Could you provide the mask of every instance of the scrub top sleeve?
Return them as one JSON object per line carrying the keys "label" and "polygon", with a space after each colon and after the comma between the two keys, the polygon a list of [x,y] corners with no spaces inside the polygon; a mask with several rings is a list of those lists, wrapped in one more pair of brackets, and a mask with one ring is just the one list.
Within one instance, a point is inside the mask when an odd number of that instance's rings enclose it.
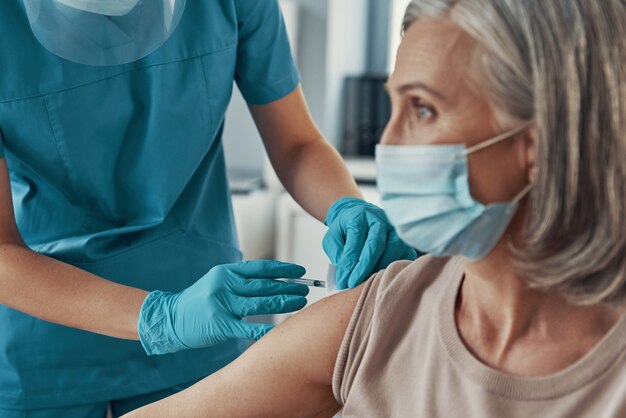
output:
{"label": "scrub top sleeve", "polygon": [[239,33],[239,39],[235,79],[241,92],[248,103],[254,105],[260,105],[270,103],[280,99],[292,92],[299,85],[300,77],[292,55],[284,19],[277,0],[237,0],[236,4]]}
{"label": "scrub top sleeve", "polygon": [[1,130],[0,132],[0,159],[4,158],[4,147],[3,143],[4,139],[3,138]]}

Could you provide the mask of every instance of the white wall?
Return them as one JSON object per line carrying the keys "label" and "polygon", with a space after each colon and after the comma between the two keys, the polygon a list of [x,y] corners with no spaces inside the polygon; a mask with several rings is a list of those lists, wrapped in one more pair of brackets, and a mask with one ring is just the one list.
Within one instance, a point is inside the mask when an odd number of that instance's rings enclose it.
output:
{"label": "white wall", "polygon": [[369,0],[329,0],[328,6],[327,51],[327,59],[326,70],[327,76],[325,104],[326,108],[324,124],[322,130],[329,141],[337,147],[341,135],[342,95],[345,76],[359,75],[367,71],[368,32],[369,14]]}
{"label": "white wall", "polygon": [[327,27],[328,1],[338,1],[336,0],[296,0],[300,7],[299,18],[298,55],[297,59],[302,79],[302,86],[309,106],[314,119],[321,128],[325,125],[325,89],[327,77],[326,71],[327,59],[326,50],[327,36]]}
{"label": "white wall", "polygon": [[389,72],[391,73],[395,67],[395,63],[398,47],[401,41],[401,27],[405,12],[410,0],[389,0],[392,2],[391,15],[391,24],[389,30],[389,37],[390,41],[389,46]]}
{"label": "white wall", "polygon": [[389,0],[370,0],[370,7],[368,29],[368,62],[367,67],[369,72],[376,74],[388,74],[389,66],[388,62],[389,58],[389,36],[391,21],[391,16],[393,1]]}

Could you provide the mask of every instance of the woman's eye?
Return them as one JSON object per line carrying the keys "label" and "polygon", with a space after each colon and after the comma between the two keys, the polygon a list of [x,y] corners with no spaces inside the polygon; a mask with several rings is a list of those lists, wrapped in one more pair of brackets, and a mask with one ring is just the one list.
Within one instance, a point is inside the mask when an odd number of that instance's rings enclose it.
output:
{"label": "woman's eye", "polygon": [[428,108],[423,106],[419,108],[418,113],[421,119],[427,119],[433,116],[433,112]]}
{"label": "woman's eye", "polygon": [[431,108],[430,107],[425,105],[419,100],[413,100],[413,106],[416,110],[419,119],[422,120],[428,120],[434,117],[435,115],[435,111]]}

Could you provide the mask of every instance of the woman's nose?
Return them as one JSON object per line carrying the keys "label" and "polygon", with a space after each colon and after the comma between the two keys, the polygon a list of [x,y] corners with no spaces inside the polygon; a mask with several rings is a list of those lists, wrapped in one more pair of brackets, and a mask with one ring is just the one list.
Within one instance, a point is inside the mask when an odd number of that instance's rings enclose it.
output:
{"label": "woman's nose", "polygon": [[401,135],[399,135],[399,131],[396,127],[395,121],[392,118],[386,126],[381,137],[380,144],[383,145],[400,145]]}

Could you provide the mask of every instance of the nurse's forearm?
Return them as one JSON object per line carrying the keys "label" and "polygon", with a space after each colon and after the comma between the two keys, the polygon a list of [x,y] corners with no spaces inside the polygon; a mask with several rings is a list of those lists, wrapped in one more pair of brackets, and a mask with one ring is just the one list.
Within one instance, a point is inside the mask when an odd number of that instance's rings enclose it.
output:
{"label": "nurse's forearm", "polygon": [[278,174],[286,189],[305,210],[318,219],[323,221],[331,205],[339,198],[348,196],[362,198],[362,195],[339,154],[328,142],[321,138],[296,147],[293,151],[289,160],[278,165]]}
{"label": "nurse's forearm", "polygon": [[111,282],[74,267],[36,253],[24,246],[13,244],[0,244],[0,303],[38,318],[63,325],[113,337],[138,341],[137,320],[140,309],[147,292]]}

